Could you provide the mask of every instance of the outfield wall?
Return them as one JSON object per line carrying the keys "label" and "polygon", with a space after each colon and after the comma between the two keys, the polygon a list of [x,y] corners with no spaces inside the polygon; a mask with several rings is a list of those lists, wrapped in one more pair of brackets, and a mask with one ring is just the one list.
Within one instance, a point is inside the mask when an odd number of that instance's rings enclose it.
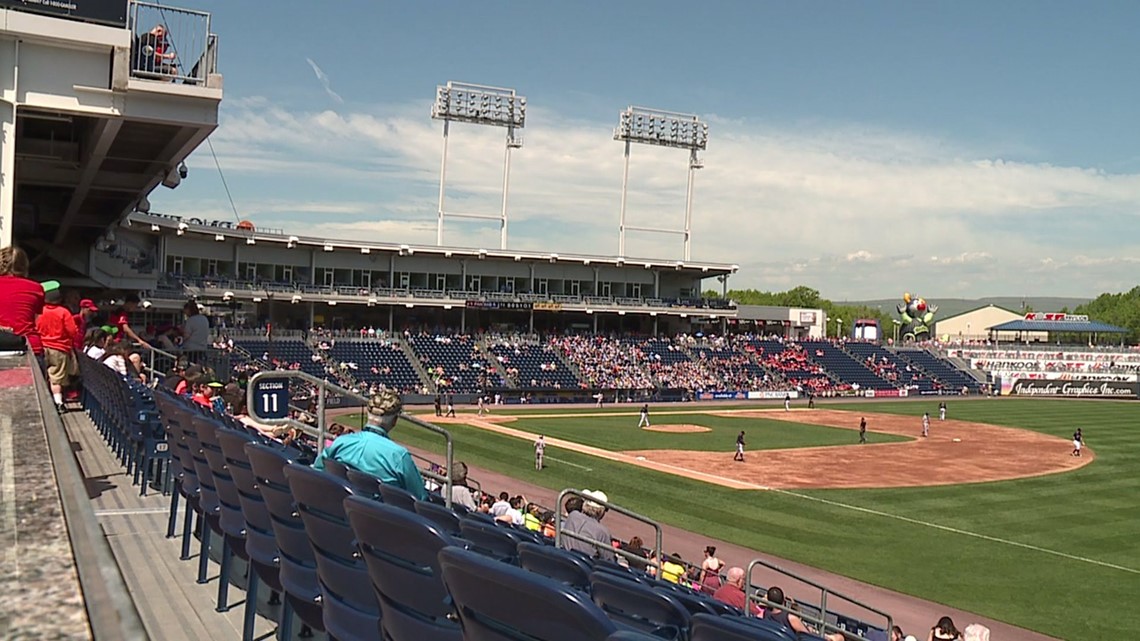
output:
{"label": "outfield wall", "polygon": [[1002,396],[1022,396],[1064,398],[1099,398],[1136,399],[1140,394],[1140,383],[1133,381],[1123,381],[1080,379],[1062,380],[1036,379],[1014,376],[1000,379],[999,388]]}

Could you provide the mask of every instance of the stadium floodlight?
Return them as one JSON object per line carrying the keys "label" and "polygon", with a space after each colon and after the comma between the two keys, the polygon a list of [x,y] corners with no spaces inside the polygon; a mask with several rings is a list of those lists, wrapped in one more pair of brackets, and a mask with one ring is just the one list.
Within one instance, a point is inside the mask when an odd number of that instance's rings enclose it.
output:
{"label": "stadium floodlight", "polygon": [[[691,260],[691,232],[692,206],[695,171],[704,167],[697,152],[706,150],[708,139],[708,125],[700,120],[698,116],[641,107],[630,106],[620,114],[619,124],[614,133],[614,140],[624,141],[624,164],[619,223],[619,256],[625,256],[625,236],[627,230],[682,235],[684,240],[683,261]],[[626,226],[626,210],[631,143],[636,143],[689,150],[689,166],[684,224],[683,230],[655,227]]]}
{"label": "stadium floodlight", "polygon": [[[431,113],[433,119],[443,120],[443,137],[438,208],[437,213],[437,246],[444,246],[444,217],[490,220],[498,220],[500,224],[500,249],[507,249],[509,183],[511,151],[522,147],[522,136],[516,131],[525,127],[526,109],[526,98],[517,94],[514,89],[494,87],[449,81],[446,85],[438,86],[435,100]],[[507,128],[504,164],[501,212],[497,215],[450,212],[445,211],[445,190],[450,122],[459,122],[503,127]]]}

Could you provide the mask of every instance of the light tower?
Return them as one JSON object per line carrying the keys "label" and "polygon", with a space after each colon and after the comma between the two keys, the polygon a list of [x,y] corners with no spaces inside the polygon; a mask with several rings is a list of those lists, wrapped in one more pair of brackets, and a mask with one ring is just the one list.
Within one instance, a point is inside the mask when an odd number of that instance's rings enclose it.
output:
{"label": "light tower", "polygon": [[[624,155],[624,165],[619,224],[619,256],[625,257],[625,238],[627,230],[682,235],[684,240],[683,260],[691,260],[691,230],[692,206],[695,171],[703,167],[697,152],[707,149],[708,125],[694,115],[630,106],[620,114],[619,126],[615,130],[613,139],[625,142]],[[632,142],[689,150],[689,165],[684,223],[683,229],[632,226],[626,225],[626,210],[631,146]]]}
{"label": "light tower", "polygon": [[[443,120],[443,138],[439,193],[437,227],[437,247],[444,244],[444,217],[490,220],[499,220],[501,234],[500,249],[507,249],[509,182],[511,151],[522,146],[522,136],[515,131],[525,126],[526,98],[516,94],[514,89],[501,88],[449,81],[446,85],[437,87],[436,99],[431,111],[432,119]],[[445,190],[450,122],[460,122],[503,127],[507,128],[504,163],[501,213],[497,215],[489,214],[445,212]]]}

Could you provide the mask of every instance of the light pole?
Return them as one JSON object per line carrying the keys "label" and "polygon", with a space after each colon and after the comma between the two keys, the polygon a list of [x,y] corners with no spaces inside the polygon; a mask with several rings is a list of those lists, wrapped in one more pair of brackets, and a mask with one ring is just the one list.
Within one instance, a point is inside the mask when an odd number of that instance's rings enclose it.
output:
{"label": "light pole", "polygon": [[838,339],[842,337],[841,335],[842,325],[843,322],[841,318],[835,318],[836,326],[836,338]]}
{"label": "light pole", "polygon": [[897,343],[899,338],[899,334],[902,322],[896,319],[891,319],[894,326],[894,342]]}
{"label": "light pole", "polygon": [[[509,182],[511,151],[522,147],[522,136],[515,130],[524,128],[526,112],[526,98],[516,94],[514,89],[500,88],[450,81],[445,85],[437,87],[436,99],[431,111],[432,119],[443,120],[443,138],[437,216],[437,247],[444,244],[444,217],[490,220],[500,220],[500,249],[507,249]],[[445,189],[450,123],[454,121],[475,124],[505,127],[507,131],[504,161],[501,211],[498,215],[452,212],[445,212]]]}
{"label": "light pole", "polygon": [[[695,115],[631,106],[620,114],[619,126],[614,130],[614,140],[624,141],[624,162],[619,219],[619,256],[625,257],[625,236],[627,230],[682,235],[684,240],[683,260],[691,260],[691,230],[693,193],[696,170],[704,167],[697,153],[706,149],[708,140],[708,126]],[[632,142],[689,150],[689,156],[684,225],[683,229],[631,226],[626,225],[626,210],[631,146]]]}

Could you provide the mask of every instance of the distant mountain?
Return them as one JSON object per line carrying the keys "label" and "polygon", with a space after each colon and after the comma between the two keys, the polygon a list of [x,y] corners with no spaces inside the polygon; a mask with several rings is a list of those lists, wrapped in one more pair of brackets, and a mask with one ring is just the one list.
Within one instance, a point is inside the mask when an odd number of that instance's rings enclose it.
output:
{"label": "distant mountain", "polygon": [[[931,298],[927,301],[938,306],[938,318],[945,318],[991,304],[1016,312],[1023,311],[1023,304],[1038,312],[1055,312],[1067,307],[1070,311],[1092,299],[1085,298],[1045,297],[1010,297],[990,297],[978,299],[943,299]],[[880,309],[885,313],[891,313],[901,301],[901,297],[896,299],[882,299],[863,301],[833,301],[839,304],[864,305]]]}

